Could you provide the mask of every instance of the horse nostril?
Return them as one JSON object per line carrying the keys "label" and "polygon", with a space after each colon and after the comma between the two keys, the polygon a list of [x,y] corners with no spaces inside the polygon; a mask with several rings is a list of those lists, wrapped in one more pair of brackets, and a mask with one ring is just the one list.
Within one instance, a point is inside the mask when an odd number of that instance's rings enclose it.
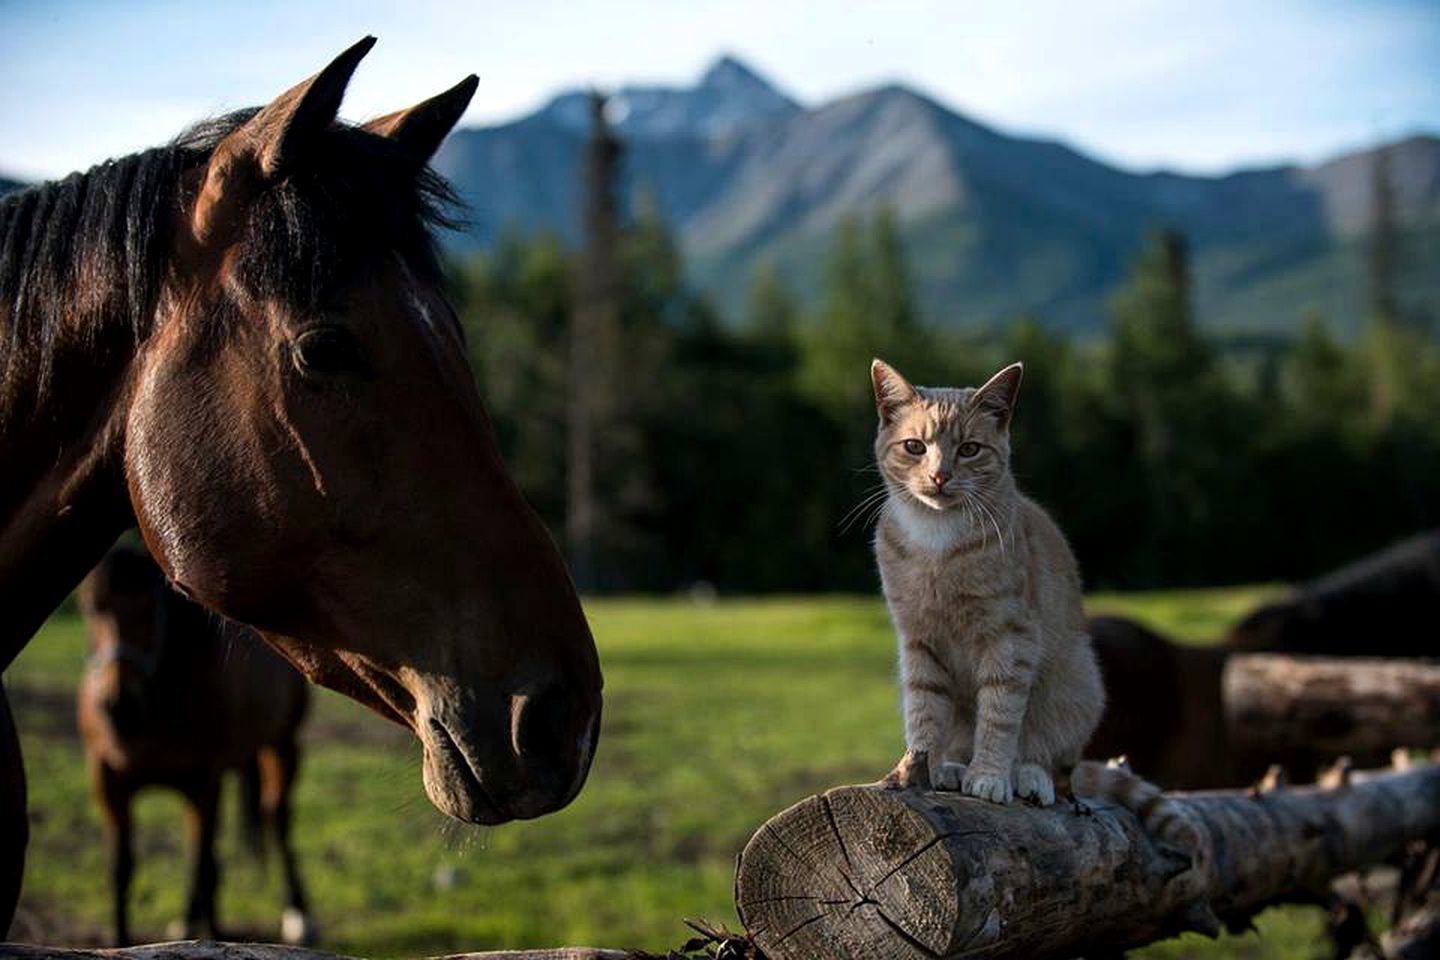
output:
{"label": "horse nostril", "polygon": [[516,754],[522,758],[554,758],[563,755],[573,736],[571,729],[574,709],[560,687],[554,684],[535,694],[513,695],[511,706],[511,722],[512,744]]}

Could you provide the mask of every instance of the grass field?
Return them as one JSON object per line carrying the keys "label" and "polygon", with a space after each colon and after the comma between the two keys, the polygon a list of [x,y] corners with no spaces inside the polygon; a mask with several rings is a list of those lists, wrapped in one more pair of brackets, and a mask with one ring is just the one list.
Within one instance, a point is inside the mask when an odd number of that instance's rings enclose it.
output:
{"label": "grass field", "polygon": [[[873,780],[887,771],[902,749],[891,635],[882,604],[869,598],[798,598],[691,603],[687,600],[606,600],[587,603],[607,676],[603,737],[588,786],[570,809],[536,822],[476,830],[449,823],[431,809],[420,786],[419,749],[408,734],[328,692],[317,696],[305,738],[308,748],[297,801],[297,843],[326,949],[378,957],[568,943],[665,949],[686,938],[680,918],[701,916],[733,926],[733,857],[765,818],[806,795],[835,784]],[[54,943],[102,943],[109,904],[98,817],[86,789],[73,720],[73,694],[86,649],[82,627],[72,615],[54,618],[4,677],[18,716],[30,774],[33,835],[17,936]],[[132,916],[137,936],[158,940],[181,907],[185,874],[178,799],[154,791],[140,800],[141,835]],[[1211,639],[1266,592],[1263,588],[1092,597],[1091,610],[1128,613],[1190,642]],[[1319,913],[1297,909],[1266,914],[1256,934],[1211,943],[1192,937],[1151,948],[1145,957],[1301,957],[1318,955]],[[234,854],[234,830],[224,831],[221,921],[255,937],[274,938],[280,894],[276,873]]]}

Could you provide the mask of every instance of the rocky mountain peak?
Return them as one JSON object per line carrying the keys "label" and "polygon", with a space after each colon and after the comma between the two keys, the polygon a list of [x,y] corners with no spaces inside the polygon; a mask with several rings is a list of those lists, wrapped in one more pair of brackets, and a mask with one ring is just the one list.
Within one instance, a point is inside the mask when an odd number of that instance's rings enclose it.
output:
{"label": "rocky mountain peak", "polygon": [[[665,138],[684,137],[711,139],[730,137],[755,125],[800,111],[797,104],[746,64],[727,54],[712,64],[693,87],[653,85],[626,85],[611,93],[609,107],[611,121],[623,135],[632,138]],[[538,116],[575,132],[585,132],[589,122],[585,91],[567,91],[554,98]]]}

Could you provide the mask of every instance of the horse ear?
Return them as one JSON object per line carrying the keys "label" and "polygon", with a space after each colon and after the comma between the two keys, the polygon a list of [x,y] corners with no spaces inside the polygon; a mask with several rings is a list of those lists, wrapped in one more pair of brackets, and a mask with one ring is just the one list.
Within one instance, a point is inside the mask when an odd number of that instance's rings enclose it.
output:
{"label": "horse ear", "polygon": [[891,423],[899,408],[916,400],[918,395],[914,387],[896,370],[881,359],[872,359],[871,376],[877,411],[881,422],[885,424]]}
{"label": "horse ear", "polygon": [[223,235],[227,227],[237,221],[239,213],[263,186],[281,176],[336,119],[348,83],[359,62],[377,42],[369,35],[340,54],[320,72],[283,93],[229,135],[216,147],[207,167],[205,179],[199,192],[192,220],[195,237],[204,245]]}
{"label": "horse ear", "polygon": [[1009,365],[990,378],[972,397],[972,402],[993,415],[1001,428],[1008,426],[1012,415],[1023,373],[1023,363],[1017,362]]}
{"label": "horse ear", "polygon": [[363,125],[364,130],[399,142],[416,158],[423,163],[430,159],[466,110],[478,86],[479,78],[472,74],[447,91],[413,106],[372,120]]}

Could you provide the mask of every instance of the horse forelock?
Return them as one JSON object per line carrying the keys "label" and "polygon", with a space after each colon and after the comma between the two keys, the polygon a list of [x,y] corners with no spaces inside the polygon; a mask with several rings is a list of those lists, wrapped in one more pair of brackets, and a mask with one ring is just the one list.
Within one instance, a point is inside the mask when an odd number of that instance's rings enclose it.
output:
{"label": "horse forelock", "polygon": [[440,268],[434,235],[435,228],[456,228],[458,201],[446,181],[427,169],[416,171],[412,159],[399,144],[357,128],[336,125],[315,146],[302,165],[255,197],[240,234],[239,280],[252,294],[281,302],[300,313],[319,313],[339,306],[342,296],[358,282],[373,275],[397,255],[408,270],[425,281],[439,283]]}

